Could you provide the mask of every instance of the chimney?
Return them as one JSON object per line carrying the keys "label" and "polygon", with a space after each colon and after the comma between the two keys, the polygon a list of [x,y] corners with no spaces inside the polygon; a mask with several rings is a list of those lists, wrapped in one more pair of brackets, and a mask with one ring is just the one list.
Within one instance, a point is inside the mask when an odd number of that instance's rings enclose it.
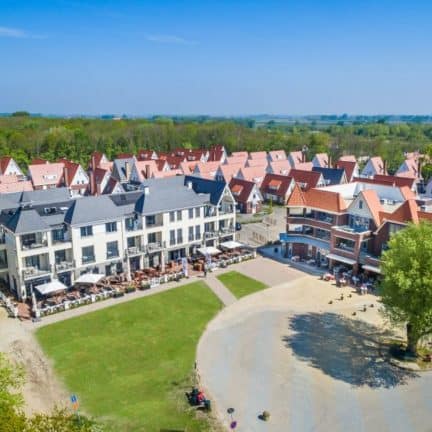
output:
{"label": "chimney", "polygon": [[69,184],[68,169],[65,165],[64,170],[64,181],[65,185],[69,187],[70,186]]}
{"label": "chimney", "polygon": [[149,179],[150,177],[150,166],[148,163],[145,167],[145,175],[146,179]]}
{"label": "chimney", "polygon": [[89,183],[90,189],[90,194],[93,195],[94,195],[95,191],[95,176],[93,171],[90,171],[89,173],[90,181],[90,185]]}
{"label": "chimney", "polygon": [[383,163],[383,175],[387,175],[387,160],[384,160]]}
{"label": "chimney", "polygon": [[131,179],[130,178],[131,170],[130,164],[127,160],[125,163],[125,175],[127,180]]}
{"label": "chimney", "polygon": [[144,186],[143,191],[144,191],[144,195],[147,195],[145,196],[149,195],[149,186]]}

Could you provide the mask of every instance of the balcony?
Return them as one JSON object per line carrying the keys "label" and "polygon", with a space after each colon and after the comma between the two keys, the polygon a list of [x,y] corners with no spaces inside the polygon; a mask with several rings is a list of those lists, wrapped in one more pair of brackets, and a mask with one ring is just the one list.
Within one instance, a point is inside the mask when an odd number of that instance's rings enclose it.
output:
{"label": "balcony", "polygon": [[142,230],[143,226],[141,221],[133,219],[134,220],[129,220],[131,219],[127,220],[126,219],[125,225],[126,231],[131,232]]}
{"label": "balcony", "polygon": [[204,217],[207,218],[213,217],[217,216],[217,211],[215,207],[206,207],[204,213]]}
{"label": "balcony", "polygon": [[84,255],[86,256],[82,256],[82,263],[83,265],[86,264],[94,263],[95,261],[95,255]]}
{"label": "balcony", "polygon": [[73,261],[63,261],[55,264],[55,269],[57,273],[58,273],[70,270],[74,268],[75,266]]}
{"label": "balcony", "polygon": [[23,278],[25,280],[36,278],[46,275],[51,273],[51,266],[47,266],[41,267],[43,266],[39,267],[25,267],[22,272]]}
{"label": "balcony", "polygon": [[145,247],[141,245],[134,245],[136,246],[131,246],[127,248],[126,252],[128,256],[133,256],[141,254],[145,252]]}
{"label": "balcony", "polygon": [[207,239],[214,239],[218,237],[219,236],[219,232],[215,231],[206,231],[204,234],[204,238]]}
{"label": "balcony", "polygon": [[362,226],[358,225],[356,226],[342,225],[340,226],[334,226],[333,228],[336,230],[351,234],[359,234],[364,233],[369,231],[369,228],[367,227]]}
{"label": "balcony", "polygon": [[[154,253],[162,250],[166,248],[166,243],[165,241],[161,242],[157,241],[157,242],[148,243],[146,246],[146,252],[149,253]],[[176,245],[174,244],[176,243],[172,244],[170,245]]]}
{"label": "balcony", "polygon": [[33,235],[25,235],[21,236],[21,248],[24,252],[25,251],[36,249],[49,246],[48,245],[47,236],[45,235],[40,234],[37,234]]}
{"label": "balcony", "polygon": [[230,235],[232,235],[235,231],[234,227],[222,227],[219,232],[219,236],[222,237]]}

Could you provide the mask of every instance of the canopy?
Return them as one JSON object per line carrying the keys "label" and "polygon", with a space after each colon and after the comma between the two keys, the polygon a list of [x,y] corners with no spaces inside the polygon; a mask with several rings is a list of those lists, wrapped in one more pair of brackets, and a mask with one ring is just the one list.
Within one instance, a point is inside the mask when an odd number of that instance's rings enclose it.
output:
{"label": "canopy", "polygon": [[329,259],[344,263],[349,265],[353,265],[356,264],[356,260],[345,257],[331,253],[327,255],[327,259]]}
{"label": "canopy", "polygon": [[203,247],[198,249],[198,252],[205,256],[208,255],[216,255],[221,253],[222,252],[218,249],[212,246],[207,246],[209,247]]}
{"label": "canopy", "polygon": [[240,247],[244,245],[240,243],[235,241],[227,241],[222,243],[221,242],[220,246],[227,249],[235,249]]}
{"label": "canopy", "polygon": [[105,274],[91,273],[85,273],[80,276],[75,282],[75,284],[95,284],[97,283],[104,278],[105,278]]}
{"label": "canopy", "polygon": [[43,295],[47,295],[56,292],[68,289],[65,285],[58,280],[55,279],[50,282],[35,286],[34,288],[41,294]]}
{"label": "canopy", "polygon": [[365,270],[380,274],[381,274],[381,272],[380,268],[375,266],[369,265],[364,265],[361,267]]}

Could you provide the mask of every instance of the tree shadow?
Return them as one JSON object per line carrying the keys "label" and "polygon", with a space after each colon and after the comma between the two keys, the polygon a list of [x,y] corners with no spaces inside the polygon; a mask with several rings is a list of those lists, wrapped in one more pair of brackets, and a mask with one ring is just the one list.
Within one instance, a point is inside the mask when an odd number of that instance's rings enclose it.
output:
{"label": "tree shadow", "polygon": [[291,348],[296,357],[335,379],[343,381],[354,386],[368,386],[372,388],[389,388],[404,384],[411,378],[417,377],[417,373],[399,368],[388,362],[389,352],[388,347],[382,342],[383,338],[392,335],[388,332],[384,332],[372,325],[363,321],[350,319],[334,313],[311,313],[298,315],[290,318],[289,327],[293,333],[282,338],[287,347]]}

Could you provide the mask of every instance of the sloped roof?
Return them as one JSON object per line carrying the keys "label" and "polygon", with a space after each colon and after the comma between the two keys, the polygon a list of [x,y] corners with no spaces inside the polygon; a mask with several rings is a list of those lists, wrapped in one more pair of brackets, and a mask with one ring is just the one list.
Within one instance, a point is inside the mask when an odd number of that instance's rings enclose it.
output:
{"label": "sloped roof", "polygon": [[289,175],[291,177],[298,183],[299,183],[302,189],[307,190],[317,187],[319,181],[323,178],[321,173],[316,171],[310,171],[295,169],[294,168],[290,170]]}
{"label": "sloped roof", "polygon": [[[147,178],[151,178],[154,174],[159,172],[157,164],[155,160],[144,160],[142,161],[135,161],[134,164],[137,173],[139,178],[139,181],[142,181]],[[165,161],[161,161],[164,162],[165,164]]]}
{"label": "sloped roof", "polygon": [[284,150],[271,150],[273,151],[269,151],[268,154],[271,160],[273,161],[286,160],[287,158],[287,156]]}
{"label": "sloped roof", "polygon": [[64,179],[63,173],[64,165],[63,163],[50,163],[46,164],[29,165],[28,170],[33,183],[34,187],[55,185],[56,186],[60,185]]}
{"label": "sloped roof", "polygon": [[271,169],[274,174],[288,175],[291,169],[291,166],[287,159],[280,159],[282,160],[270,161],[269,165]]}
{"label": "sloped roof", "polygon": [[0,158],[0,172],[1,174],[5,173],[12,158],[8,156],[4,156]]}
{"label": "sloped roof", "polygon": [[355,170],[357,166],[357,162],[355,161],[339,160],[336,164],[336,168],[345,170],[347,181],[351,181],[353,178],[354,170]]}
{"label": "sloped roof", "polygon": [[281,197],[285,199],[293,179],[290,177],[282,175],[268,173],[264,178],[260,188],[262,193],[267,193]]}
{"label": "sloped roof", "polygon": [[31,181],[15,181],[17,182],[4,183],[0,183],[0,193],[6,194],[27,191],[31,191],[33,190],[33,186]]}
{"label": "sloped roof", "polygon": [[225,164],[228,165],[233,164],[238,165],[236,164],[241,164],[244,166],[245,166],[247,159],[247,155],[245,156],[230,156],[226,158]]}
{"label": "sloped roof", "polygon": [[255,160],[258,159],[266,159],[267,157],[267,152],[263,151],[256,151],[254,152],[250,152],[249,155],[249,159]]}
{"label": "sloped roof", "polygon": [[[223,182],[205,179],[193,176],[184,176],[184,184],[186,185],[188,181],[191,181],[193,190],[198,194],[209,194],[211,204],[216,205],[218,204],[227,185]],[[179,177],[180,179],[183,177]]]}
{"label": "sloped roof", "polygon": [[239,176],[241,172],[244,179],[249,181],[253,181],[257,184],[260,185],[266,174],[266,172],[265,167],[260,166],[262,167],[244,167],[239,170]]}
{"label": "sloped roof", "polygon": [[312,208],[335,213],[341,213],[347,209],[347,204],[340,193],[318,188],[313,188],[303,193],[307,206]]}
{"label": "sloped roof", "polygon": [[[415,179],[412,177],[404,177],[388,175],[382,175],[376,174],[373,179],[374,181],[378,182],[382,182],[386,184],[391,184],[398,187],[406,186],[410,188],[411,189],[414,187],[415,183]],[[363,181],[363,179],[360,180]]]}
{"label": "sloped roof", "polygon": [[49,226],[45,223],[36,210],[32,209],[26,209],[18,208],[12,216],[7,220],[5,224],[8,229],[17,234],[21,234],[42,231],[48,230]]}
{"label": "sloped roof", "polygon": [[246,203],[249,197],[253,190],[256,186],[255,183],[240,179],[234,178],[230,181],[229,185],[234,197],[237,202]]}
{"label": "sloped roof", "polygon": [[256,159],[248,159],[246,162],[246,166],[249,167],[267,167],[268,163],[267,159],[265,158],[258,158]]}
{"label": "sloped roof", "polygon": [[224,178],[226,183],[229,183],[233,177],[234,177],[238,174],[239,170],[243,167],[242,164],[233,164],[229,165],[220,165],[219,168]]}
{"label": "sloped roof", "polygon": [[131,158],[118,158],[114,160],[112,173],[113,177],[122,183],[125,182],[129,181],[129,178],[127,178],[126,173],[126,164],[129,164],[130,170],[131,173],[133,165],[137,159],[134,157]]}
{"label": "sloped roof", "polygon": [[297,165],[302,163],[303,157],[302,151],[293,151],[288,154],[288,158],[291,159],[291,163],[292,163],[294,168],[297,168]]}
{"label": "sloped roof", "polygon": [[410,222],[417,223],[419,222],[419,207],[414,199],[409,199],[404,202],[392,213],[382,212],[380,216],[384,220],[402,223]]}
{"label": "sloped roof", "polygon": [[380,199],[376,191],[371,189],[367,189],[360,192],[360,194],[363,198],[366,204],[369,209],[376,226],[380,226],[380,212],[382,211],[382,207],[380,201]]}
{"label": "sloped roof", "polygon": [[315,158],[318,163],[320,167],[325,168],[329,168],[329,158],[327,154],[328,153],[317,153],[316,155],[315,153]]}
{"label": "sloped roof", "polygon": [[340,184],[346,182],[346,177],[344,169],[332,168],[314,167],[313,166],[312,171],[318,172],[322,174],[326,183],[326,185],[335,185]]}
{"label": "sloped roof", "polygon": [[288,199],[287,204],[288,207],[305,207],[306,205],[306,200],[302,191],[300,187],[296,182],[290,196]]}
{"label": "sloped roof", "polygon": [[357,162],[357,160],[355,156],[353,155],[344,155],[339,158],[338,162]]}

